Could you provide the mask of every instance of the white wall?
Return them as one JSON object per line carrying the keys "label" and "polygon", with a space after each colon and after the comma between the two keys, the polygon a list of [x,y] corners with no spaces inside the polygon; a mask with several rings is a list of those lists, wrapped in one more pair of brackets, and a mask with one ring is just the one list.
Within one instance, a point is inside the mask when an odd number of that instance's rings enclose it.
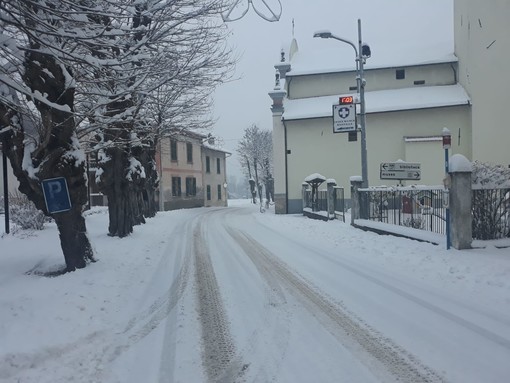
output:
{"label": "white wall", "polygon": [[[405,78],[396,80],[396,70],[401,68],[374,69],[365,71],[364,76],[366,80],[366,91],[372,91],[392,89],[398,89],[417,86],[420,85],[414,85],[414,81],[424,80],[426,82],[421,86],[444,85],[452,85],[456,83],[457,62],[452,63],[448,63],[420,66],[405,67]],[[294,99],[310,97],[356,93],[356,90],[351,90],[350,87],[356,87],[356,73],[354,72],[347,72],[299,76],[288,76],[286,83],[289,98]]]}
{"label": "white wall", "polygon": [[[403,137],[440,136],[444,126],[448,126],[452,133],[452,145],[451,154],[460,153],[471,159],[470,110],[469,106],[451,107],[371,114],[367,115],[367,150],[369,182],[370,186],[396,184],[397,182],[379,179],[380,162],[393,162],[401,159],[405,161],[422,163],[422,179],[416,183],[423,184],[441,184],[444,174],[444,155],[441,142],[406,143]],[[346,198],[350,198],[350,187],[349,180],[352,175],[361,175],[360,134],[357,142],[348,142],[348,133],[333,134],[331,118],[287,121],[287,141],[291,154],[287,155],[289,178],[289,199],[301,199],[301,184],[307,175],[318,172],[327,178],[334,178],[339,186],[344,186]],[[460,143],[459,145],[458,134],[460,128]]]}
{"label": "white wall", "polygon": [[509,104],[510,72],[508,68],[510,61],[510,0],[496,0],[488,2],[476,0],[455,0],[454,4],[455,52],[459,59],[459,80],[470,96],[472,101],[473,149],[473,159],[510,166],[510,126],[508,112]]}
{"label": "white wall", "polygon": [[[18,192],[18,189],[19,183],[13,174],[12,169],[10,165],[8,158],[7,160],[7,175],[8,191],[10,194],[14,194]],[[0,195],[3,196],[4,192],[4,184],[3,177],[4,179],[3,170],[3,156],[0,150]]]}

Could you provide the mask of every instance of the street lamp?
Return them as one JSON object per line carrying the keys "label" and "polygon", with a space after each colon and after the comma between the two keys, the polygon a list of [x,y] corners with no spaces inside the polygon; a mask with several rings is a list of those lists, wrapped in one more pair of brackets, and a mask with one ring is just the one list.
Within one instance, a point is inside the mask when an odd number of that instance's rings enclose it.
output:
{"label": "street lamp", "polygon": [[364,77],[364,63],[371,55],[370,47],[366,44],[362,44],[361,25],[361,20],[358,18],[358,47],[350,41],[337,36],[326,30],[315,32],[313,37],[329,39],[329,38],[337,40],[352,46],[356,55],[356,71],[357,89],[360,99],[360,114],[361,136],[361,151],[362,173],[362,187],[364,188],[368,187],[367,153],[366,142],[366,118],[364,92],[365,93],[364,87],[366,83]]}

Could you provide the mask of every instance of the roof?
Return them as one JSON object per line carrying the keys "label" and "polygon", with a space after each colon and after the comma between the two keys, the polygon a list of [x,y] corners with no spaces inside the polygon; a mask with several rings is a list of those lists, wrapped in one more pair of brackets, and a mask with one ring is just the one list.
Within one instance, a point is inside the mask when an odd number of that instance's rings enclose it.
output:
{"label": "roof", "polygon": [[[365,92],[365,97],[366,113],[373,113],[442,107],[451,106],[466,105],[470,104],[470,99],[463,87],[457,83],[456,85],[423,87],[423,86],[408,88],[385,90],[369,92]],[[284,98],[284,109],[283,118],[286,120],[308,119],[313,118],[332,117],[332,106],[338,103],[338,95],[333,96],[325,96],[291,100]]]}
{"label": "roof", "polygon": [[[404,45],[386,46],[384,50],[373,51],[378,47],[372,47],[373,50],[372,57],[368,58],[364,66],[365,70],[375,69],[407,67],[412,66],[441,64],[446,63],[458,62],[458,59],[453,52],[453,44],[449,42],[437,42],[437,43],[425,45],[417,45],[404,47]],[[295,76],[330,73],[353,71],[355,70],[355,53],[353,49],[346,44],[336,44],[330,43],[327,47],[317,48],[307,51],[297,51],[293,56],[291,60],[291,69],[286,76]]]}

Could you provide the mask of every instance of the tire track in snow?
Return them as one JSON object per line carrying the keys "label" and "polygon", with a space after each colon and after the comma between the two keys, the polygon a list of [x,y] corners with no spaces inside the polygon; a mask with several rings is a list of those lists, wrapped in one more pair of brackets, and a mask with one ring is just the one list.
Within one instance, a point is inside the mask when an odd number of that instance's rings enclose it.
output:
{"label": "tire track in snow", "polygon": [[[236,348],[230,332],[230,327],[222,301],[219,287],[203,234],[202,229],[203,220],[197,224],[193,233],[193,248],[195,272],[195,279],[199,320],[201,325],[203,346],[202,360],[209,382],[234,382],[241,377],[248,366],[242,364],[236,356]],[[206,215],[202,218],[206,220]]]}
{"label": "tire track in snow", "polygon": [[304,278],[296,273],[291,271],[288,266],[246,233],[229,230],[232,236],[249,256],[267,281],[276,279],[286,286],[291,294],[295,296],[312,315],[331,333],[383,382],[396,380],[401,382],[418,383],[433,383],[446,381],[438,373],[423,364],[414,356],[393,342],[365,324],[360,319],[349,313],[347,309],[314,286]]}
{"label": "tire track in snow", "polygon": [[[72,380],[77,376],[83,376],[92,381],[103,381],[107,380],[109,365],[135,344],[151,333],[169,314],[176,306],[188,284],[191,260],[190,255],[181,245],[177,249],[174,265],[178,267],[181,262],[179,270],[171,285],[163,294],[153,301],[149,307],[131,318],[121,332],[116,328],[94,332],[67,344],[56,346],[51,346],[35,353],[26,353],[8,354],[0,363],[0,380],[7,379],[14,379],[22,370],[37,369],[43,366],[45,370],[56,370],[64,378]],[[168,270],[169,256],[164,255],[158,265],[158,270]],[[40,377],[38,382],[53,382],[51,373],[44,377]],[[66,367],[63,373],[62,360],[65,360]],[[169,244],[167,253],[172,248]]]}

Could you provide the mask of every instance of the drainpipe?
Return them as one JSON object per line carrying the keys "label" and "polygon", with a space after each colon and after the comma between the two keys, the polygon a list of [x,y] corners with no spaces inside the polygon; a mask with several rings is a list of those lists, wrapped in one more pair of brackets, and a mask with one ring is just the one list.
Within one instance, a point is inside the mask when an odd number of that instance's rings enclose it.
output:
{"label": "drainpipe", "polygon": [[289,210],[289,206],[288,187],[288,160],[287,155],[288,157],[287,140],[287,128],[284,117],[282,117],[282,121],[284,128],[284,132],[285,162],[285,205],[286,209],[285,210],[285,214],[288,214]]}

